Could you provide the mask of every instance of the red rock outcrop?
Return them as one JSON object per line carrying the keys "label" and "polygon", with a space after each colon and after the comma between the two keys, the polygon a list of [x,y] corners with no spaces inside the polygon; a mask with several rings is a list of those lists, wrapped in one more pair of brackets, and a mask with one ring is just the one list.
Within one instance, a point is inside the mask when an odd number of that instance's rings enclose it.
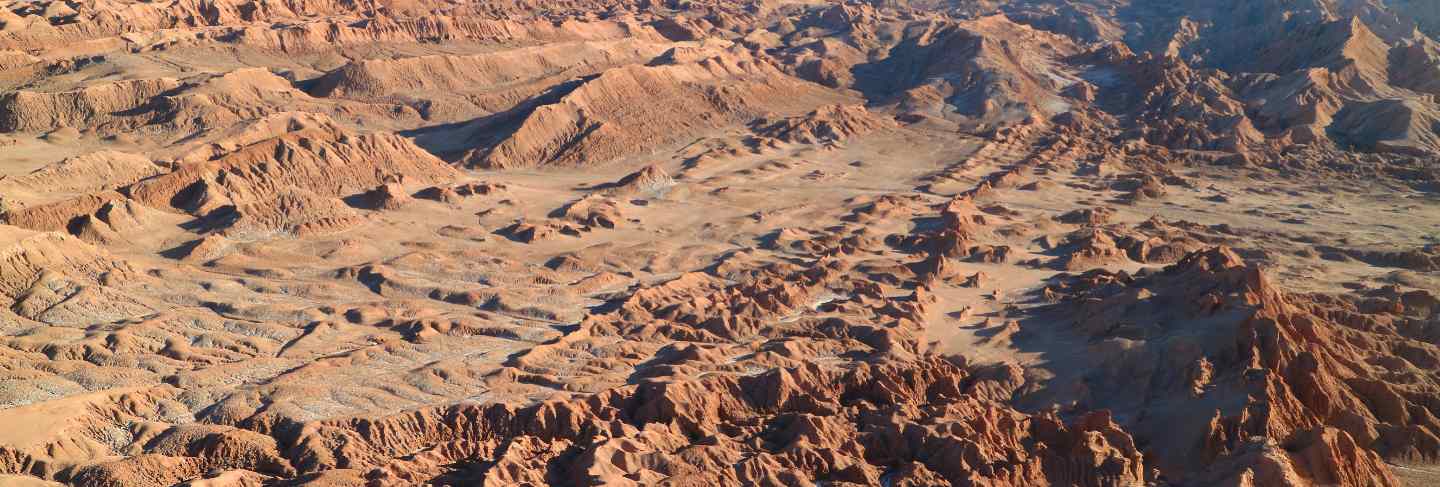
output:
{"label": "red rock outcrop", "polygon": [[421,183],[452,179],[458,174],[443,162],[404,139],[388,135],[351,133],[324,119],[293,117],[280,119],[283,127],[279,132],[255,136],[248,135],[235,141],[213,144],[213,149],[184,158],[174,171],[138,183],[127,190],[130,196],[151,206],[175,208],[202,215],[222,205],[262,201],[277,194],[282,188],[289,186],[327,197],[351,196],[387,182],[398,181]]}
{"label": "red rock outcrop", "polygon": [[[665,145],[718,128],[723,124],[748,122],[769,111],[793,111],[829,97],[822,92],[777,70],[768,60],[745,51],[732,50],[713,57],[651,66],[628,66],[607,70],[585,81],[557,101],[533,108],[510,134],[492,148],[472,151],[465,159],[467,164],[494,169],[550,165],[573,166],[633,155],[643,139],[645,145]],[[642,105],[644,110],[630,109]]]}
{"label": "red rock outcrop", "polygon": [[871,113],[862,106],[848,106],[832,105],[820,108],[806,115],[762,124],[758,130],[760,134],[787,142],[811,144],[830,142],[841,142],[852,137],[895,126],[893,121]]}
{"label": "red rock outcrop", "polygon": [[[527,408],[467,405],[351,424],[336,422],[307,426],[296,440],[308,452],[299,460],[303,470],[342,465],[371,470],[366,476],[379,485],[401,485],[433,477],[453,462],[495,461],[497,469],[484,482],[574,482],[673,481],[793,485],[827,481],[874,484],[887,475],[902,482],[1002,485],[1066,484],[1123,486],[1143,482],[1146,469],[1132,441],[1104,414],[1086,416],[1068,424],[1052,417],[1027,416],[973,395],[979,388],[964,370],[946,362],[930,361],[912,365],[880,364],[838,374],[811,367],[784,369],[749,377],[647,383],[610,391],[583,400],[549,402]],[[385,460],[402,452],[420,452],[400,461]],[[760,434],[761,443],[743,440]]]}
{"label": "red rock outcrop", "polygon": [[[1279,290],[1262,270],[1246,264],[1228,248],[1193,253],[1163,272],[1140,278],[1118,275],[1120,287],[1104,286],[1077,299],[1077,329],[1100,340],[1139,339],[1159,355],[1137,350],[1106,361],[1105,371],[1146,370],[1142,390],[1123,392],[1108,388],[1089,391],[1085,400],[1092,406],[1151,417],[1130,429],[1141,438],[1154,438],[1157,458],[1160,468],[1218,462],[1211,469],[1249,469],[1252,483],[1269,474],[1265,462],[1278,462],[1291,484],[1313,481],[1350,485],[1362,484],[1399,485],[1381,464],[1381,457],[1397,460],[1431,458],[1437,446],[1433,416],[1416,409],[1415,398],[1382,383],[1380,377],[1397,372],[1407,376],[1408,394],[1436,391],[1436,378],[1402,356],[1426,362],[1437,350],[1406,336],[1416,315],[1406,315],[1397,308],[1359,303],[1323,296],[1296,295]],[[1114,323],[1139,316],[1165,327],[1205,327],[1203,334],[1187,339],[1164,339],[1143,322],[1116,328]],[[1180,388],[1193,389],[1193,405],[1171,404],[1164,412],[1137,399],[1145,396],[1181,394]],[[1285,455],[1261,454],[1249,438],[1266,437],[1286,447]],[[1187,414],[1200,414],[1200,409],[1212,412],[1214,420],[1187,419],[1196,426],[1180,428],[1175,422]],[[1205,445],[1195,456],[1184,456],[1184,444]],[[1204,405],[1226,403],[1227,397],[1238,399],[1218,409]],[[1241,467],[1220,467],[1240,461]]]}

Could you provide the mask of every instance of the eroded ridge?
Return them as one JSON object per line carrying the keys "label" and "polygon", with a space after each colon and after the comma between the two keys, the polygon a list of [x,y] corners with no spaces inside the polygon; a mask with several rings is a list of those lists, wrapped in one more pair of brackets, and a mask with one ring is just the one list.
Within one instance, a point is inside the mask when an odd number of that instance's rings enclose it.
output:
{"label": "eroded ridge", "polygon": [[1440,9],[1420,1],[1243,0],[755,1],[39,1],[0,2],[0,484],[47,486],[767,485],[1012,486],[1416,486],[1440,483],[1440,75]]}

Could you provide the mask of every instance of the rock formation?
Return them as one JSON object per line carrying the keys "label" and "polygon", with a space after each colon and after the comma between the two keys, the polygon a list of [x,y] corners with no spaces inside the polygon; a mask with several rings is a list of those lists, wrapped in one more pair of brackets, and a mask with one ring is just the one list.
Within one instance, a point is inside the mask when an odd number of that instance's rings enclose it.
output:
{"label": "rock formation", "polygon": [[1421,0],[855,0],[842,2],[571,0],[155,0],[0,0],[0,485],[257,487],[426,485],[1407,486],[1440,485],[1440,36],[1440,9]]}

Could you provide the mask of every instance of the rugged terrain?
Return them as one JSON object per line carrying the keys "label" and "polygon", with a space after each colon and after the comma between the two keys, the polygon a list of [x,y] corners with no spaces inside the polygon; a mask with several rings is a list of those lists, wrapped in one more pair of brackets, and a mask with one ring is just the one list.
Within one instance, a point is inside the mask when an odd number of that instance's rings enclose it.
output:
{"label": "rugged terrain", "polygon": [[1413,486],[1440,484],[1440,3],[1426,0],[564,0],[0,0],[0,486],[546,485]]}

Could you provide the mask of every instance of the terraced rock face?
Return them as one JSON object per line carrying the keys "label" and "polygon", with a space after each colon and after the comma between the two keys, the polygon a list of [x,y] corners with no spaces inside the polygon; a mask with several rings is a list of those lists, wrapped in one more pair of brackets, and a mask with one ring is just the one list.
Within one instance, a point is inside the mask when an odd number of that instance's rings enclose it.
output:
{"label": "terraced rock face", "polygon": [[911,0],[907,2],[690,1],[0,1],[0,485],[151,486],[667,485],[1280,486],[1418,486],[1440,484],[1440,9],[1425,1]]}

